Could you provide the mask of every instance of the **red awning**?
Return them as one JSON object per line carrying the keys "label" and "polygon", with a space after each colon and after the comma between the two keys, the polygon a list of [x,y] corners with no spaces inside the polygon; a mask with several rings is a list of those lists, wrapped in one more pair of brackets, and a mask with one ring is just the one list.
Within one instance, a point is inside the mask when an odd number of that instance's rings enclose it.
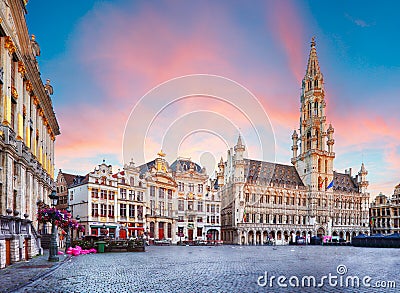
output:
{"label": "red awning", "polygon": [[142,227],[128,227],[128,230],[142,230],[143,232],[144,228]]}

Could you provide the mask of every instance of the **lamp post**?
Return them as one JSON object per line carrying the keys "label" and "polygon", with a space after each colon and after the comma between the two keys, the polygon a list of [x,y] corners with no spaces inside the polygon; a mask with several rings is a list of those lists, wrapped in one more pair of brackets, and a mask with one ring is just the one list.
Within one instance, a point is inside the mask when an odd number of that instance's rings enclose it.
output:
{"label": "lamp post", "polygon": [[[76,219],[78,223],[79,225],[80,217],[78,214],[75,219]],[[75,238],[79,238],[79,228],[77,231],[77,237]],[[71,231],[71,237],[73,241],[73,231]]]}
{"label": "lamp post", "polygon": [[[71,241],[70,230],[71,230],[68,224],[66,234],[66,242],[65,249],[67,250],[71,245]],[[66,210],[68,212],[66,213],[71,213],[71,210],[68,206]]]}
{"label": "lamp post", "polygon": [[[56,241],[57,230],[54,219],[51,221],[52,225],[52,231],[50,240],[49,255],[48,261],[54,262],[58,262],[59,261],[57,239]],[[55,189],[54,188],[49,196],[51,200],[54,207],[57,205],[59,197],[57,194]]]}

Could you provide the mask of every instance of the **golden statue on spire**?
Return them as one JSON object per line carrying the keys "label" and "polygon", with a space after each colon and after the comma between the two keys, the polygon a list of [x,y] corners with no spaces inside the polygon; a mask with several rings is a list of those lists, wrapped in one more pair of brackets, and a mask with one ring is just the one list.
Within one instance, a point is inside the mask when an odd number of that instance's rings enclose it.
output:
{"label": "golden statue on spire", "polygon": [[161,157],[165,157],[167,155],[161,150],[156,154]]}

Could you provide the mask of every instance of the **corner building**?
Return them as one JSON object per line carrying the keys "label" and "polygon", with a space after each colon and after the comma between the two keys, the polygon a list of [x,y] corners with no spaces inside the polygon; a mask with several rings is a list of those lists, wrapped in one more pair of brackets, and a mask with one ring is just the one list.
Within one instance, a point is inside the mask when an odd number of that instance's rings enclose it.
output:
{"label": "corner building", "polygon": [[27,260],[38,254],[41,248],[41,243],[36,231],[37,225],[36,216],[39,205],[49,204],[50,200],[48,196],[52,191],[54,184],[54,147],[55,137],[60,134],[59,127],[53,108],[51,97],[53,90],[49,82],[44,85],[41,78],[37,58],[40,54],[40,48],[34,36],[29,35],[25,17],[27,11],[25,6],[27,1],[20,1],[14,0],[6,1],[0,0],[0,7],[0,218],[1,222],[0,233],[0,268],[22,260]]}
{"label": "corner building", "polygon": [[325,110],[326,106],[323,75],[320,70],[314,39],[313,38],[306,71],[302,84],[299,133],[295,130],[292,135],[292,146],[293,156],[291,160],[292,166],[243,158],[245,147],[240,136],[233,150],[229,150],[226,162],[221,161],[217,175],[219,195],[222,201],[221,222],[222,238],[225,243],[242,244],[263,244],[270,241],[276,244],[287,244],[295,240],[297,235],[304,237],[309,241],[312,236],[338,236],[348,241],[359,233],[368,234],[369,203],[367,173],[363,163],[357,176],[352,176],[350,169],[343,173],[334,172],[334,128],[326,123]]}

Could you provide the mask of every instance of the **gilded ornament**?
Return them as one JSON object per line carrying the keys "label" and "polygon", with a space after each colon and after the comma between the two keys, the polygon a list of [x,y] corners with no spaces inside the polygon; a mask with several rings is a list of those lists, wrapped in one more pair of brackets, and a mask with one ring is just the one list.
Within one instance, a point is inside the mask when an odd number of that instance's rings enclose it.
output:
{"label": "gilded ornament", "polygon": [[11,94],[14,98],[18,98],[18,93],[15,87],[13,85],[11,88]]}
{"label": "gilded ornament", "polygon": [[43,117],[44,116],[44,112],[43,109],[40,108],[39,111],[39,116]]}
{"label": "gilded ornament", "polygon": [[26,91],[30,93],[31,91],[32,93],[33,87],[32,82],[28,80],[26,83]]}
{"label": "gilded ornament", "polygon": [[26,107],[27,106],[23,105],[23,116],[26,116]]}
{"label": "gilded ornament", "polygon": [[161,150],[156,154],[161,157],[165,157],[167,155]]}
{"label": "gilded ornament", "polygon": [[39,137],[39,131],[40,130],[36,129],[36,137]]}
{"label": "gilded ornament", "polygon": [[16,48],[10,36],[6,36],[5,39],[5,43],[4,47],[9,50],[10,55],[11,54],[15,53],[16,49]]}
{"label": "gilded ornament", "polygon": [[18,71],[23,77],[26,73],[26,69],[25,66],[22,61],[18,61]]}
{"label": "gilded ornament", "polygon": [[33,96],[33,102],[35,106],[38,106],[39,102],[38,98],[36,97],[38,96]]}

